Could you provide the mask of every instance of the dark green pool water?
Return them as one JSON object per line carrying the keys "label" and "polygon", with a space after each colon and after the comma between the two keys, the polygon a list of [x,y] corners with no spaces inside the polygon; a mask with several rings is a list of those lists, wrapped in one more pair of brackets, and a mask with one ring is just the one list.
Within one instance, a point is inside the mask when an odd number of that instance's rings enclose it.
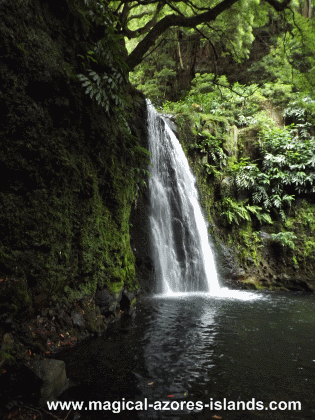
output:
{"label": "dark green pool water", "polygon": [[[238,292],[235,298],[216,298],[204,296],[191,296],[171,298],[148,298],[137,306],[136,315],[113,324],[104,335],[75,349],[68,360],[69,376],[78,383],[59,399],[85,401],[85,407],[91,401],[140,401],[146,398],[149,405],[157,401],[171,401],[175,409],[163,411],[152,408],[145,411],[126,410],[116,415],[110,411],[84,410],[75,412],[76,419],[211,419],[220,417],[224,420],[286,419],[315,419],[315,296],[311,294],[291,294]],[[190,400],[195,405],[197,401],[210,406],[203,409],[187,410],[184,405]],[[302,410],[289,410],[285,408],[289,401],[299,401]],[[281,402],[280,409],[272,410],[269,406],[272,401]],[[222,403],[222,410],[218,405],[214,406],[215,401]],[[180,404],[185,401],[182,411]]]}

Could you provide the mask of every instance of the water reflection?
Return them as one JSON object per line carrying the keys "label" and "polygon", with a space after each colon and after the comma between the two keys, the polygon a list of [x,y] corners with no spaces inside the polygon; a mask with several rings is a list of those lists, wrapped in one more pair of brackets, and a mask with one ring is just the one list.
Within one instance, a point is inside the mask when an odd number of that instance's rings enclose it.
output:
{"label": "water reflection", "polygon": [[123,398],[135,401],[147,398],[150,403],[157,400],[200,401],[206,403],[210,400],[250,401],[254,398],[267,404],[271,401],[301,401],[303,412],[285,411],[199,411],[177,410],[173,412],[160,412],[152,410],[140,412],[131,411],[113,415],[98,412],[80,413],[80,419],[163,419],[176,418],[185,420],[206,419],[218,414],[224,420],[294,420],[304,420],[314,418],[315,356],[314,344],[315,304],[313,296],[271,294],[259,295],[262,299],[255,299],[255,292],[251,298],[239,299],[215,298],[204,295],[161,298],[151,298],[138,307],[138,313],[135,319],[125,319],[113,326],[107,334],[81,348],[76,349],[69,364],[69,369],[78,380],[80,371],[84,371],[84,382],[68,392],[68,400],[103,400],[114,401]]}
{"label": "water reflection", "polygon": [[209,379],[210,370],[213,366],[213,362],[212,357],[216,334],[217,336],[216,322],[217,308],[213,307],[205,307],[202,299],[187,300],[177,301],[170,299],[159,302],[159,314],[151,323],[145,335],[148,341],[144,348],[144,356],[146,367],[151,378],[163,378],[164,383],[169,387],[165,394],[177,392],[178,393],[185,393],[189,387],[189,383],[200,377],[205,384]]}

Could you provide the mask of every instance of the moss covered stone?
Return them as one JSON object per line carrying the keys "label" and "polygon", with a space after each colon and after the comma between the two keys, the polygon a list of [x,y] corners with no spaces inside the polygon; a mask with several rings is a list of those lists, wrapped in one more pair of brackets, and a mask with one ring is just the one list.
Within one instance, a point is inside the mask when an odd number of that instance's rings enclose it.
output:
{"label": "moss covered stone", "polygon": [[0,5],[1,13],[0,107],[4,112],[0,123],[1,165],[3,176],[0,189],[0,223],[2,227],[0,242],[0,277],[11,282],[12,301],[1,303],[2,316],[6,317],[9,310],[18,313],[36,306],[36,302],[64,295],[74,300],[90,295],[105,287],[114,289],[118,287],[139,288],[135,279],[134,256],[130,246],[129,219],[136,192],[134,170],[143,166],[143,156],[136,151],[145,136],[145,99],[127,84],[124,88],[126,103],[124,111],[130,130],[127,134],[121,110],[113,107],[108,114],[85,94],[76,75],[84,70],[80,55],[84,54],[98,38],[100,28],[90,26],[83,13],[73,8],[66,0],[55,6],[38,0],[32,2],[13,1]]}

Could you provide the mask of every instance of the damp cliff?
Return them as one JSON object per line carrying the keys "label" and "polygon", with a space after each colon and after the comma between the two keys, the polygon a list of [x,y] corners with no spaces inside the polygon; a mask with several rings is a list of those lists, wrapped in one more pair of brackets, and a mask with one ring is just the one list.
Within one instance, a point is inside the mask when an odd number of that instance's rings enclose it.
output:
{"label": "damp cliff", "polygon": [[[230,287],[256,289],[306,291],[315,292],[314,272],[315,268],[314,249],[314,232],[315,228],[314,210],[315,202],[314,193],[299,193],[291,188],[290,194],[294,193],[294,201],[286,209],[285,218],[280,217],[278,212],[271,212],[273,219],[264,218],[258,213],[265,209],[248,206],[250,195],[238,189],[233,181],[233,171],[252,162],[259,162],[261,150],[259,144],[258,129],[237,127],[230,118],[202,113],[201,105],[193,105],[201,109],[191,109],[191,113],[183,112],[169,118],[175,122],[174,128],[185,150],[190,165],[196,176],[202,203],[209,225],[209,233],[216,242],[217,254],[217,267],[222,281]],[[275,123],[283,127],[280,110],[267,103],[267,112]],[[258,210],[256,215],[251,215],[250,211]]]}
{"label": "damp cliff", "polygon": [[[146,173],[147,162],[145,121],[146,109],[144,97],[130,86],[122,73],[119,86],[108,90],[111,96],[107,98],[103,90],[102,101],[88,95],[82,83],[91,67],[94,75],[102,74],[103,79],[117,74],[114,64],[116,58],[106,50],[106,42],[111,43],[111,51],[120,51],[121,46],[112,39],[105,26],[93,21],[83,8],[78,8],[70,1],[50,3],[37,0],[22,2],[13,0],[0,2],[0,32],[1,36],[0,57],[0,106],[2,114],[0,125],[1,160],[0,209],[0,321],[1,347],[0,366],[32,359],[72,345],[88,334],[103,331],[110,320],[132,309],[140,286],[135,274],[135,256],[130,244],[130,214],[137,215],[137,205]],[[97,43],[102,38],[105,44]]]}

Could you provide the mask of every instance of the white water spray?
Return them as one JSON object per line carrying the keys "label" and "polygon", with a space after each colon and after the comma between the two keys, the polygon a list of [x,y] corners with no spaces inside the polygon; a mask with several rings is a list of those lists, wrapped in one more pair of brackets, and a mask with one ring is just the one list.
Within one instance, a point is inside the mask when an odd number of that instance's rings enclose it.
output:
{"label": "white water spray", "polygon": [[151,154],[151,175],[149,183],[151,211],[150,215],[153,249],[156,273],[162,284],[162,293],[167,295],[185,292],[205,292],[215,296],[220,291],[213,255],[209,243],[206,224],[198,200],[198,194],[195,184],[195,179],[191,171],[180,143],[162,116],[158,114],[152,105],[148,101],[148,120],[149,150]]}

